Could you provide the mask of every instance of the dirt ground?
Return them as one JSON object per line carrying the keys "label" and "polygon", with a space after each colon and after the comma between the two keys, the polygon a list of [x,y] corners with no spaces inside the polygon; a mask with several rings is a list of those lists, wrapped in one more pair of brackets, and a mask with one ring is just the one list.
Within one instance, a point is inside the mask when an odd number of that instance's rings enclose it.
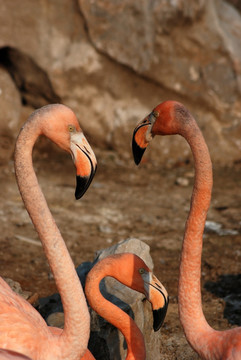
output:
{"label": "dirt ground", "polygon": [[[34,163],[38,178],[51,210],[64,238],[76,266],[84,261],[93,260],[96,251],[130,237],[136,237],[150,245],[152,257],[154,261],[154,271],[168,290],[170,297],[170,304],[165,323],[162,329],[162,345],[160,359],[198,359],[187,343],[179,323],[177,307],[177,288],[179,259],[185,220],[188,213],[193,180],[193,169],[192,164],[179,163],[169,169],[157,165],[147,161],[137,168],[131,160],[122,160],[112,151],[97,151],[98,167],[96,175],[90,188],[83,198],[77,202],[74,198],[75,172],[68,155],[60,153],[49,156],[45,153],[35,155]],[[240,217],[241,193],[241,163],[237,163],[228,168],[214,168],[214,186],[211,206],[207,220],[221,224],[224,231],[221,236],[214,232],[207,232],[204,237],[202,272],[202,283],[203,307],[205,315],[210,324],[217,329],[223,329],[233,326],[222,316],[226,302],[205,290],[204,285],[207,281],[217,281],[220,274],[241,274],[241,221]],[[55,285],[38,239],[22,203],[16,184],[12,161],[6,166],[0,166],[0,194],[1,198],[0,217],[1,234],[0,251],[0,267],[1,275],[20,282],[22,288],[43,297],[52,294],[56,291]]]}

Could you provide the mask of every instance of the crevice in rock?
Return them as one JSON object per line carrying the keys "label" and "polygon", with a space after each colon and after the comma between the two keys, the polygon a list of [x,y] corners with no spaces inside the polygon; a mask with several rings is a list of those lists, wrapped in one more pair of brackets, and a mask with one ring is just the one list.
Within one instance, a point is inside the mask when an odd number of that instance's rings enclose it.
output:
{"label": "crevice in rock", "polygon": [[6,46],[0,49],[0,66],[2,66],[8,71],[20,92],[23,105],[29,105],[35,108],[38,108],[44,105],[51,103],[60,103],[61,99],[54,90],[46,72],[38,65],[34,61],[31,57],[18,50],[18,49]]}
{"label": "crevice in rock", "polygon": [[241,13],[241,1],[239,0],[225,0],[229,3],[234,7]]}

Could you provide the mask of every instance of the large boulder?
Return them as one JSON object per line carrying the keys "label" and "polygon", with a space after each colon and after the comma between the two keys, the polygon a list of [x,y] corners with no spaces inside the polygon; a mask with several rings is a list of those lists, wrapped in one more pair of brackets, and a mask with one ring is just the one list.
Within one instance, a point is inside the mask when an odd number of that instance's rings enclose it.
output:
{"label": "large boulder", "polygon": [[[35,108],[51,102],[63,102],[75,111],[87,136],[96,145],[115,150],[125,157],[131,157],[130,147],[132,130],[137,121],[143,118],[158,103],[167,99],[179,100],[187,106],[197,119],[209,146],[213,161],[226,164],[240,159],[241,109],[240,91],[241,87],[241,15],[236,1],[228,1],[181,0],[175,1],[157,0],[152,2],[127,0],[117,1],[104,0],[95,2],[85,0],[41,1],[22,0],[20,7],[18,0],[13,0],[1,3],[0,21],[0,62],[11,75],[15,82],[24,105],[30,105]],[[147,153],[145,157],[165,162],[173,162],[190,158],[190,152],[182,138],[153,142],[154,151]]]}
{"label": "large boulder", "polygon": [[[216,161],[227,163],[233,158],[239,158],[241,126],[241,103],[240,99],[241,83],[241,20],[240,13],[224,1],[209,1],[199,0],[194,2],[190,0],[181,0],[173,2],[165,1],[153,1],[149,3],[143,0],[136,2],[128,0],[120,1],[114,4],[107,0],[99,2],[90,2],[86,0],[79,0],[80,5],[88,26],[89,34],[94,45],[101,53],[105,53],[115,61],[119,62],[132,69],[136,73],[149,79],[149,83],[159,84],[159,101],[155,99],[155,89],[148,88],[152,93],[153,98],[149,110],[160,101],[170,98],[179,99],[188,105],[200,124],[209,145],[212,157]],[[156,151],[151,156],[162,154],[161,159],[177,159],[177,153],[182,157],[187,156],[187,150],[183,142],[179,138],[174,145],[168,140],[163,140],[162,144],[154,145]]]}

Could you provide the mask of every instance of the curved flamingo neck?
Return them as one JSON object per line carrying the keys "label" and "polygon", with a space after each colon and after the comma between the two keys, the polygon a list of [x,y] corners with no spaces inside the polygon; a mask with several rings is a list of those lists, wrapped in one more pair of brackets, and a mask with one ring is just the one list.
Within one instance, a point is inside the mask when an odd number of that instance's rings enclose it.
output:
{"label": "curved flamingo neck", "polygon": [[[188,142],[193,153],[195,170],[195,178],[191,201],[190,211],[187,219],[184,238],[180,265],[179,286],[178,294],[180,319],[184,329],[187,338],[196,350],[201,347],[201,343],[204,338],[206,333],[214,330],[208,324],[205,318],[202,310],[200,277],[201,279],[201,262],[202,246],[203,242],[202,238],[208,209],[210,205],[212,186],[212,164],[207,146],[201,132],[194,119],[190,116],[188,125],[185,130],[181,134]],[[207,345],[206,339],[204,344]]]}
{"label": "curved flamingo neck", "polygon": [[44,121],[50,121],[49,118],[38,117],[38,120],[33,116],[25,125],[21,131],[17,140],[15,151],[15,171],[18,185],[23,201],[41,241],[58,289],[62,300],[65,318],[65,324],[63,332],[59,339],[58,345],[64,358],[71,360],[78,359],[83,355],[87,347],[89,336],[89,314],[82,287],[81,286],[72,261],[63,239],[50,212],[43,194],[39,186],[32,164],[32,150],[35,142],[41,133],[41,129]]}
{"label": "curved flamingo neck", "polygon": [[121,282],[125,283],[119,279],[119,272],[114,270],[119,268],[120,264],[120,260],[118,260],[118,266],[115,268],[115,260],[110,259],[110,262],[104,266],[100,263],[96,264],[88,276],[85,287],[85,293],[90,306],[100,315],[120,330],[125,338],[127,345],[127,353],[126,360],[145,360],[146,356],[145,345],[143,336],[140,330],[131,317],[115,305],[110,302],[103,297],[99,289],[100,282],[104,277],[108,276],[112,277]]}

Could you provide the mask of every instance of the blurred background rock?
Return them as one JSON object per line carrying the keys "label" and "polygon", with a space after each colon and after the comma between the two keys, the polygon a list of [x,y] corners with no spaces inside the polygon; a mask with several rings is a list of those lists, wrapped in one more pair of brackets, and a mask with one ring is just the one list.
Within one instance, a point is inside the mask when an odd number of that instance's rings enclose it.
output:
{"label": "blurred background rock", "polygon": [[[229,165],[241,160],[241,0],[201,0],[151,0],[102,0],[98,1],[82,0],[10,0],[0,0],[0,163],[8,162],[12,157],[14,140],[22,123],[34,109],[49,103],[60,102],[70,106],[76,113],[85,132],[92,145],[97,148],[112,149],[125,158],[131,158],[131,138],[134,125],[152,110],[158,103],[168,99],[180,101],[186,105],[196,118],[206,138],[214,164]],[[152,146],[152,151],[145,156],[154,162],[158,157],[158,162],[173,163],[190,159],[192,155],[183,139],[178,138],[155,140]]]}

